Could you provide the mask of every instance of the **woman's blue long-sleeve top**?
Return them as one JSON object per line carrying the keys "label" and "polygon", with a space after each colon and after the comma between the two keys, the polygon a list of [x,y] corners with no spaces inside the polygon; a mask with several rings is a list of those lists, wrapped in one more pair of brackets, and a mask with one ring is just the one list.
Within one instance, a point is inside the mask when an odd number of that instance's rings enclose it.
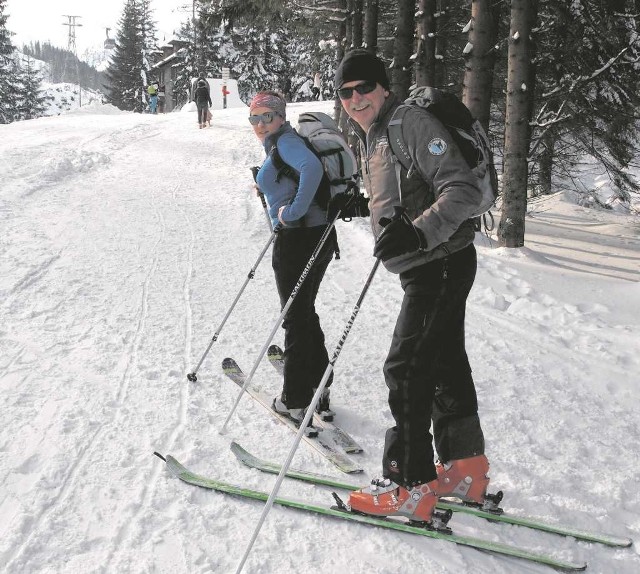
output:
{"label": "woman's blue long-sleeve top", "polygon": [[[326,212],[313,200],[323,175],[323,168],[320,161],[295,132],[288,121],[279,130],[265,139],[264,144],[267,157],[259,171],[256,180],[261,192],[265,195],[269,208],[269,215],[274,226],[279,223],[278,212],[282,206],[286,206],[281,216],[287,227],[311,227],[327,224]],[[289,177],[283,176],[276,182],[278,171],[269,153],[276,140],[278,151],[282,160],[299,174],[299,184]]]}

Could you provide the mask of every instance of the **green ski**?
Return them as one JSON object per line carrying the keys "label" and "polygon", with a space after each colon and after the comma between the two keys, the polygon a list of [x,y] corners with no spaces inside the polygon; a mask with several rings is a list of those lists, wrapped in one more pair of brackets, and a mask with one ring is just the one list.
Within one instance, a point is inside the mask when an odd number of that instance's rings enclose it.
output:
{"label": "green ski", "polygon": [[[575,538],[579,540],[598,543],[614,547],[631,547],[632,541],[628,538],[611,535],[595,533],[564,526],[545,523],[534,518],[522,517],[506,514],[496,514],[474,507],[442,500],[437,505],[438,509],[469,514],[493,521],[517,525],[533,529]],[[360,489],[361,486],[345,483],[328,476],[295,469],[289,469],[285,476],[310,483],[348,491]],[[231,442],[231,449],[234,454],[241,462],[250,467],[273,474],[279,474],[281,466],[275,463],[259,459],[247,451],[236,442]]]}
{"label": "green ski", "polygon": [[[308,512],[359,523],[447,541],[500,555],[518,558],[532,562],[547,565],[558,569],[570,571],[581,571],[586,569],[586,563],[574,563],[560,560],[548,555],[535,553],[516,547],[487,540],[444,533],[415,526],[411,526],[407,523],[387,518],[380,518],[348,512],[346,511],[282,497],[277,497],[273,502],[278,505]],[[156,452],[156,456],[165,461],[170,471],[181,480],[187,483],[228,494],[256,500],[265,501],[270,497],[267,493],[200,476],[190,471],[169,454],[165,457]]]}

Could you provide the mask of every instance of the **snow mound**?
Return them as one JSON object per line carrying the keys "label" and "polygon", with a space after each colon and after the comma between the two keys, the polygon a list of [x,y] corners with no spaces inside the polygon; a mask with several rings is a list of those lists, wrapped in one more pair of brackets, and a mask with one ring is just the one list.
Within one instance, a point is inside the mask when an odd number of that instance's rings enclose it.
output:
{"label": "snow mound", "polygon": [[111,104],[103,103],[97,100],[93,100],[88,105],[72,110],[67,113],[74,114],[86,114],[111,115],[118,115],[129,114],[133,112],[121,110]]}

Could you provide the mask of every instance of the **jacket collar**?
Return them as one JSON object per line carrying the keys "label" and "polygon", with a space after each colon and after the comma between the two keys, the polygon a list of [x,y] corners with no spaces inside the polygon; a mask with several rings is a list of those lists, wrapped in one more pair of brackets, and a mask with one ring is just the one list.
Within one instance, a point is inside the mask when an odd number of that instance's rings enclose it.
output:
{"label": "jacket collar", "polygon": [[275,132],[266,137],[264,141],[264,148],[267,153],[269,153],[273,146],[276,145],[278,139],[285,133],[294,132],[294,130],[289,121],[285,121],[285,123]]}

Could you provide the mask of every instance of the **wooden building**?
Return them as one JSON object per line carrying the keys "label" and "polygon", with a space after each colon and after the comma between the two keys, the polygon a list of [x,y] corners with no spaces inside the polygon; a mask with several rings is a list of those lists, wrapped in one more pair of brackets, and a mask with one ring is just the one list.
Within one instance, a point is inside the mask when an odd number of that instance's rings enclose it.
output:
{"label": "wooden building", "polygon": [[150,74],[154,82],[158,82],[160,93],[164,85],[164,112],[170,112],[178,106],[188,102],[188,93],[180,94],[174,90],[175,81],[177,73],[177,65],[182,62],[185,54],[188,42],[173,38],[158,47],[162,52],[160,59],[156,64],[151,67]]}

